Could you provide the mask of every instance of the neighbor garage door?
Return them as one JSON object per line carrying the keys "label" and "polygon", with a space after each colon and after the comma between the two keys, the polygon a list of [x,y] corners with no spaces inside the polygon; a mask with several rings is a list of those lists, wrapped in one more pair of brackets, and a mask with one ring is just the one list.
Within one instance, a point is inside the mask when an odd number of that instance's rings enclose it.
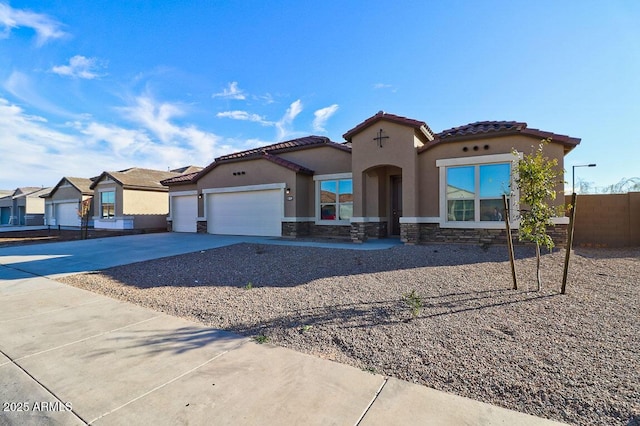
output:
{"label": "neighbor garage door", "polygon": [[188,195],[186,196],[171,196],[171,203],[172,230],[175,232],[197,232],[197,195]]}
{"label": "neighbor garage door", "polygon": [[0,207],[0,224],[9,224],[10,219],[11,215],[11,208],[9,207]]}
{"label": "neighbor garage door", "polygon": [[214,234],[264,236],[281,236],[281,222],[283,215],[283,202],[281,190],[277,189],[257,190],[238,192],[228,192],[207,194],[207,208],[208,232]]}
{"label": "neighbor garage door", "polygon": [[62,226],[69,226],[80,227],[80,219],[78,215],[78,205],[77,201],[72,203],[61,203],[55,204],[55,212],[56,224]]}

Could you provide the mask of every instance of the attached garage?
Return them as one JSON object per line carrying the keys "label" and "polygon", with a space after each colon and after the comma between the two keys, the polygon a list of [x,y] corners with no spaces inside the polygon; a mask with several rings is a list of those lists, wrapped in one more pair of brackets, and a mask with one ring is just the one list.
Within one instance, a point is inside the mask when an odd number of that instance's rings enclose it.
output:
{"label": "attached garage", "polygon": [[240,190],[233,188],[212,189],[206,192],[206,200],[207,232],[213,234],[260,236],[282,236],[282,219],[284,215],[284,184],[274,184],[272,185],[257,185],[253,187],[245,187]]}
{"label": "attached garage", "polygon": [[78,215],[78,202],[70,202],[66,203],[59,203],[55,204],[55,212],[56,224],[60,226],[67,226],[78,227],[81,225],[80,218]]}
{"label": "attached garage", "polygon": [[194,195],[173,195],[170,197],[171,203],[171,209],[172,231],[177,232],[197,232],[197,226],[198,209],[197,204],[197,195],[193,194]]}

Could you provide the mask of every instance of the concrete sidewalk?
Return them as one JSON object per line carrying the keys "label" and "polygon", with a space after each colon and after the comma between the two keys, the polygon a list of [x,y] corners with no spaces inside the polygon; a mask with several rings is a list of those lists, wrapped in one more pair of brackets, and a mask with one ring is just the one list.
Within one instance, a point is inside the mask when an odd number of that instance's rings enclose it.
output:
{"label": "concrete sidewalk", "polygon": [[[44,266],[48,265],[52,274],[69,273],[84,264],[93,267],[126,260],[137,261],[151,255],[172,255],[177,248],[152,249],[160,239],[111,237],[114,241],[121,238],[119,259],[104,259],[113,253],[98,242],[93,253],[102,263],[78,252],[74,253],[62,243],[22,247],[26,251],[0,249],[0,344],[0,424],[101,424],[110,425],[149,424],[168,425],[183,424],[386,425],[390,424],[471,425],[546,425],[552,422],[347,366],[267,344],[260,345],[250,339],[163,314],[59,283],[44,275]],[[175,241],[182,241],[183,250],[202,250],[215,239],[190,239],[177,236]],[[65,259],[74,260],[72,266],[65,265]],[[87,250],[90,246],[80,246],[79,250]]]}

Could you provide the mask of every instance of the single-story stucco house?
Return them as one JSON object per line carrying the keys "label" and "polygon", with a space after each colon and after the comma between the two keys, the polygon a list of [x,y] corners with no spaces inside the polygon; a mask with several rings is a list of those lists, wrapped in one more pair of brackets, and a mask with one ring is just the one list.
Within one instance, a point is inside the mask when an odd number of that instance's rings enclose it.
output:
{"label": "single-story stucco house", "polygon": [[90,188],[94,194],[94,210],[93,221],[95,229],[162,229],[166,227],[166,219],[169,212],[169,203],[167,187],[163,186],[159,181],[202,169],[190,166],[172,171],[153,170],[135,167],[119,171],[106,171],[101,174],[91,183]]}
{"label": "single-story stucco house", "polygon": [[[502,195],[506,194],[512,207],[510,220],[514,228],[518,228],[517,214],[519,195],[514,182],[514,168],[522,155],[532,152],[542,139],[550,138],[551,142],[544,147],[545,156],[558,161],[559,169],[563,168],[564,156],[580,143],[580,139],[529,128],[525,122],[505,121],[477,122],[436,133],[424,122],[379,111],[344,134],[345,143],[335,143],[325,137],[310,136],[219,157],[201,171],[164,180],[163,184],[169,188],[170,208],[168,223],[169,230],[218,234],[281,236],[343,236],[358,242],[371,238],[397,236],[407,243],[446,241],[489,242],[506,239]],[[561,237],[566,233],[567,219],[556,218],[554,232]],[[564,189],[560,183],[557,189],[561,193]]]}
{"label": "single-story stucco house", "polygon": [[[45,225],[71,227],[81,227],[81,222],[80,213],[81,207],[81,203],[86,200],[90,200],[93,196],[93,191],[90,187],[93,182],[90,178],[64,177],[53,187],[50,193],[43,196],[45,203]],[[90,219],[93,215],[93,209],[91,203],[90,215]],[[93,222],[91,218],[89,226],[93,226]]]}
{"label": "single-story stucco house", "polygon": [[10,194],[0,198],[0,225],[44,225],[44,201],[40,196],[48,193],[51,188],[31,187],[21,187],[16,189]]}

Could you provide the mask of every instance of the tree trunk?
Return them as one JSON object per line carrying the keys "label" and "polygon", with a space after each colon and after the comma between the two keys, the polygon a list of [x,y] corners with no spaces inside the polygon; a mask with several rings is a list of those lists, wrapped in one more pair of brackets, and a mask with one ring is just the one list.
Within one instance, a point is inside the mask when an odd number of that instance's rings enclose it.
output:
{"label": "tree trunk", "polygon": [[540,251],[540,247],[539,243],[536,243],[536,258],[537,256],[536,263],[536,271],[537,287],[537,291],[541,291],[541,284],[540,263],[540,256],[541,258]]}

